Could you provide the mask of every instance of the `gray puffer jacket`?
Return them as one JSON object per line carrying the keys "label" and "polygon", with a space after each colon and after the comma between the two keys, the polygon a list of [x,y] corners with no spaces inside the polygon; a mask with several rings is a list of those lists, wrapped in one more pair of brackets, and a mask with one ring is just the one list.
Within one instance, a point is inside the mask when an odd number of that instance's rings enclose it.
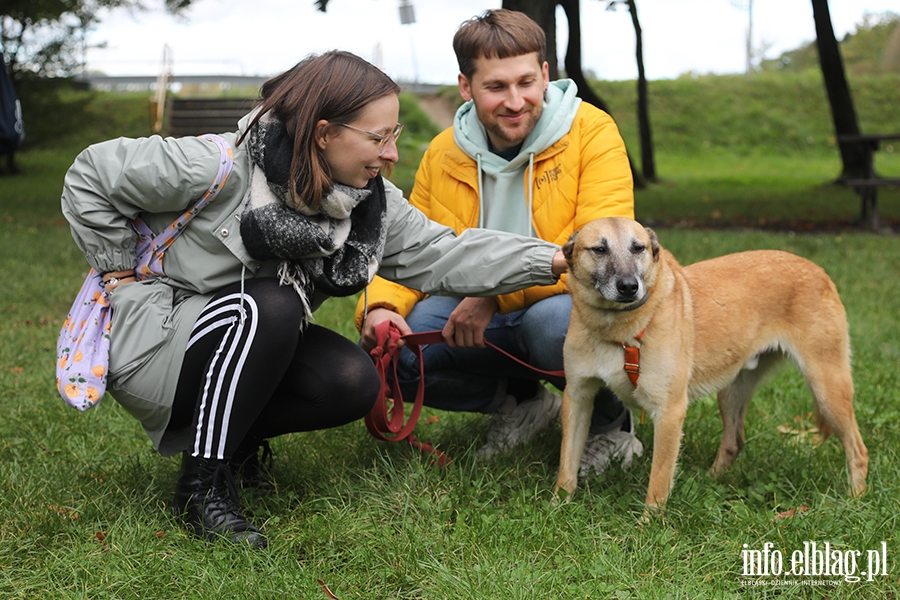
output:
{"label": "gray puffer jacket", "polygon": [[[244,278],[274,277],[278,263],[255,261],[241,242],[239,222],[249,192],[250,158],[243,146],[234,148],[240,133],[223,134],[234,149],[234,169],[218,197],[202,210],[165,253],[166,277],[121,285],[110,292],[112,323],[108,388],[113,397],[140,422],[155,445],[164,456],[184,450],[164,437],[190,329],[213,293]],[[204,194],[216,175],[220,152],[214,144],[199,138],[153,138],[117,139],[90,146],[79,155],[66,175],[61,206],[76,242],[92,267],[101,272],[134,268],[136,234],[129,223],[139,215],[153,231],[161,231]],[[483,230],[469,230],[457,237],[452,229],[434,223],[407,202],[399,189],[385,180],[387,200],[387,239],[378,275],[430,294],[491,295],[556,282],[551,273],[551,261],[559,247],[539,240]]]}

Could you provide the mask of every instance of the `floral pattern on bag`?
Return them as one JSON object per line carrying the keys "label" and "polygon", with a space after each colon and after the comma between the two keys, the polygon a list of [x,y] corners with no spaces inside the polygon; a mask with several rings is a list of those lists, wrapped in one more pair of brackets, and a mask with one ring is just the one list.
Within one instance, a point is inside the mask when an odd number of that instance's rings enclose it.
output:
{"label": "floral pattern on bag", "polygon": [[90,270],[63,325],[57,344],[57,387],[62,397],[69,405],[82,411],[87,410],[100,401],[106,388],[109,357],[110,311],[107,293],[102,287],[102,279],[95,269]]}

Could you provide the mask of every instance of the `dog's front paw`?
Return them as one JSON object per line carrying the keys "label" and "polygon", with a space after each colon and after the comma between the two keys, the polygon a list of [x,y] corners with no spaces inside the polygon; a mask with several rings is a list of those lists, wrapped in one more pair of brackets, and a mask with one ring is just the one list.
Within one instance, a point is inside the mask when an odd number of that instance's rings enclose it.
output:
{"label": "dog's front paw", "polygon": [[651,521],[661,519],[664,515],[664,510],[662,505],[649,505],[645,504],[641,515],[638,519],[639,528],[651,523]]}
{"label": "dog's front paw", "polygon": [[554,506],[558,506],[567,503],[571,501],[574,494],[574,490],[571,492],[561,487],[557,487],[554,491],[551,503]]}

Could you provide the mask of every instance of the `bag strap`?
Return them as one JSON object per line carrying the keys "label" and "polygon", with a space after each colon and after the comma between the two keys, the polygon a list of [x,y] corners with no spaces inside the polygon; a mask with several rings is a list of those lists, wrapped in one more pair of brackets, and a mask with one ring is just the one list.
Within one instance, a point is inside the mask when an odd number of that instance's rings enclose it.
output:
{"label": "bag strap", "polygon": [[136,218],[133,223],[134,229],[138,233],[136,274],[142,279],[152,275],[164,276],[163,261],[164,252],[177,238],[193,218],[219,194],[233,168],[233,151],[227,140],[221,136],[213,134],[206,134],[199,137],[215,144],[221,153],[217,174],[207,191],[192,206],[161,233],[156,236],[140,218]]}
{"label": "bag strap", "polygon": [[[424,345],[444,343],[442,332],[437,330],[401,335],[397,326],[388,320],[375,327],[376,344],[370,353],[374,361],[381,383],[381,388],[375,405],[365,418],[367,429],[373,437],[381,440],[394,442],[406,439],[410,444],[426,452],[438,455],[438,465],[443,467],[450,463],[450,459],[430,445],[418,441],[411,434],[417,423],[423,405],[425,378],[421,347]],[[418,387],[410,415],[404,425],[405,406],[398,382],[397,369],[401,347],[397,344],[401,339],[416,354],[420,369]],[[545,370],[539,369],[516,357],[485,339],[486,344],[518,363],[538,373],[552,377],[564,377],[564,370]],[[389,384],[387,374],[393,369],[393,385]],[[393,399],[392,407],[388,407],[388,396]]]}

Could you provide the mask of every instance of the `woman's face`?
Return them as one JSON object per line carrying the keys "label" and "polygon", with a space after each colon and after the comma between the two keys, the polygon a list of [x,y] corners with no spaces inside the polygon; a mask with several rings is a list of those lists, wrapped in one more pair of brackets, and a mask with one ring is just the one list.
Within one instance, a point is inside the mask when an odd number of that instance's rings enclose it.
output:
{"label": "woman's face", "polygon": [[[388,163],[395,163],[398,159],[398,149],[393,138],[388,142],[380,157],[378,139],[366,132],[389,137],[397,125],[399,116],[399,100],[397,95],[390,94],[373,101],[365,107],[358,119],[350,123],[340,124],[323,120],[319,122],[317,141],[331,170],[332,177],[335,182],[358,188],[364,188],[372,178],[376,177]],[[340,125],[348,125],[354,128],[344,127]]]}

